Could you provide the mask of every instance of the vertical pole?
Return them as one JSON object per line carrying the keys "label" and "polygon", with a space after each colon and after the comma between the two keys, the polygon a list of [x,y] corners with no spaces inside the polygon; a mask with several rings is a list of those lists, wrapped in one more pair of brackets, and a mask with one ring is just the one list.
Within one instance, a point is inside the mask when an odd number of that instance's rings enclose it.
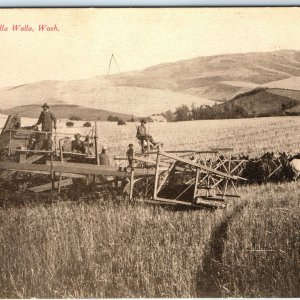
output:
{"label": "vertical pole", "polygon": [[60,193],[61,189],[61,184],[62,176],[62,172],[60,172],[59,175],[58,189],[58,193]]}
{"label": "vertical pole", "polygon": [[97,123],[95,119],[95,137],[94,135],[95,148],[96,164],[99,165],[100,165],[100,163],[98,151],[98,136]]}
{"label": "vertical pole", "polygon": [[55,151],[55,155],[57,158],[57,132],[55,127],[55,135],[54,140],[55,138],[54,143]]}
{"label": "vertical pole", "polygon": [[154,190],[153,199],[155,200],[157,198],[157,194],[159,177],[159,172],[160,156],[160,146],[158,146],[157,149],[157,155],[156,162],[155,175]]}
{"label": "vertical pole", "polygon": [[129,199],[130,201],[133,200],[133,196],[134,180],[134,166],[135,168],[134,159],[134,149],[133,152],[131,164],[130,179],[130,184]]}
{"label": "vertical pole", "polygon": [[8,156],[12,155],[11,154],[11,129],[9,132],[9,139],[8,152]]}
{"label": "vertical pole", "polygon": [[198,193],[198,185],[199,175],[200,171],[198,167],[196,170],[196,173],[195,183],[194,194],[194,201]]}
{"label": "vertical pole", "polygon": [[60,157],[61,162],[63,162],[63,151],[62,142],[63,141],[59,140],[60,155]]}
{"label": "vertical pole", "polygon": [[52,185],[51,194],[51,202],[53,202],[53,194],[55,186],[54,178],[53,163],[53,152],[51,152],[50,157],[50,167],[51,165],[50,173]]}
{"label": "vertical pole", "polygon": [[222,198],[224,201],[226,197],[226,193],[228,184],[228,179],[226,179],[225,184],[224,190],[223,193]]}
{"label": "vertical pole", "polygon": [[[150,148],[149,139],[145,140],[147,141],[147,147],[148,153],[150,152]],[[147,155],[149,158],[149,154]]]}

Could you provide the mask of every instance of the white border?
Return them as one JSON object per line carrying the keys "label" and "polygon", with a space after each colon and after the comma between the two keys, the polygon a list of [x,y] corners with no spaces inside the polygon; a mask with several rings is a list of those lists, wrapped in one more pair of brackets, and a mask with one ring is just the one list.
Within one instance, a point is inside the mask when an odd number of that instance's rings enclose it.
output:
{"label": "white border", "polygon": [[212,7],[217,6],[224,6],[228,7],[235,6],[300,6],[300,0],[286,0],[288,1],[280,0],[230,0],[168,0],[27,0],[0,0],[0,7],[134,7],[150,7],[173,6],[208,6]]}

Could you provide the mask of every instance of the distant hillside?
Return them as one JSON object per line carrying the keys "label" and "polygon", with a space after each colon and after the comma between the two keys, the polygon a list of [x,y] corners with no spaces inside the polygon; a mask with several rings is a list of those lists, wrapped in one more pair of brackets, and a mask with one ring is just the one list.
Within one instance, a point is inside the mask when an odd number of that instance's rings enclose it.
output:
{"label": "distant hillside", "polygon": [[196,107],[194,106],[189,109],[186,106],[178,107],[175,113],[177,121],[209,119],[227,119],[272,116],[293,115],[300,115],[300,91],[277,89],[269,89],[265,87],[259,87],[238,95],[231,100],[218,105],[215,105],[211,107],[205,106]]}
{"label": "distant hillside", "polygon": [[300,90],[300,77],[292,77],[268,83],[262,85],[269,88],[277,89],[296,90]]}
{"label": "distant hillside", "polygon": [[[243,107],[249,116],[279,115],[283,115],[289,109],[296,107],[300,105],[300,91],[287,90],[277,89],[261,88],[257,88],[249,92],[247,92],[236,97],[228,103],[238,106]],[[221,104],[221,106],[225,106],[225,104]]]}
{"label": "distant hillside", "polygon": [[300,51],[288,50],[282,50],[273,52],[230,54],[201,57],[153,66],[139,71],[127,72],[120,75],[100,76],[88,79],[68,81],[61,81],[49,80],[0,89],[0,108],[6,109],[22,105],[40,105],[45,102],[52,105],[75,104],[106,111],[110,111],[141,116],[164,112],[184,104],[190,105],[194,102],[196,106],[207,105],[214,105],[215,101],[227,101],[239,94],[246,92],[258,86],[264,85],[271,88],[284,88],[280,85],[289,85],[284,80],[295,83],[295,78],[300,77]]}
{"label": "distant hillside", "polygon": [[170,90],[193,95],[213,100],[226,100],[230,99],[239,93],[244,92],[259,85],[292,77],[300,76],[300,51],[290,50],[280,50],[280,51],[256,53],[230,54],[202,57],[171,63],[154,66],[141,71],[131,73],[120,78],[114,76],[115,84],[128,86],[132,86],[146,88],[155,88],[165,90]]}
{"label": "distant hillside", "polygon": [[213,107],[212,109],[216,114],[224,117],[229,116],[233,118],[236,117],[251,117],[268,116],[283,115],[288,114],[292,112],[295,114],[299,111],[300,105],[300,91],[291,90],[275,89],[271,89],[264,87],[260,87],[250,91],[240,94],[235,97],[231,100],[219,105]]}
{"label": "distant hillside", "polygon": [[15,87],[5,88],[0,89],[0,107],[6,109],[22,105],[40,105],[45,102],[51,105],[66,104],[75,104],[97,109],[141,116],[150,115],[156,113],[160,113],[169,109],[174,109],[175,107],[184,103],[190,104],[195,103],[199,105],[204,104],[211,105],[215,102],[194,96],[176,92],[151,88],[145,88],[130,86],[121,86],[115,85],[113,79],[102,77],[94,77],[96,78],[73,81],[43,81],[31,84],[27,84]]}
{"label": "distant hillside", "polygon": [[[60,118],[68,119],[73,116],[78,117],[82,120],[106,120],[109,115],[115,116],[127,121],[131,119],[133,115],[112,112],[103,110],[97,109],[88,108],[77,105],[52,105],[51,110],[57,118],[62,119]],[[18,114],[22,117],[36,118],[40,115],[41,109],[41,105],[25,105],[23,106],[19,106],[9,109],[4,110],[0,110],[0,113],[8,115],[13,114]]]}

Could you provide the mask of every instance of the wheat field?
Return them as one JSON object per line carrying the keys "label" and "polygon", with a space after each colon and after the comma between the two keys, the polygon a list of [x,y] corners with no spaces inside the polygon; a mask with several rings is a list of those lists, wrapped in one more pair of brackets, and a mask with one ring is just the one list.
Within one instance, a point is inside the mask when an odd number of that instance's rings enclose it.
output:
{"label": "wheat field", "polygon": [[[19,206],[9,205],[0,209],[0,298],[38,298],[140,297],[299,297],[300,257],[300,182],[245,186],[240,188],[241,198],[230,201],[228,208],[224,210],[176,210],[167,208],[98,201],[90,202],[63,202],[52,204],[29,202]],[[211,147],[233,147],[236,153],[248,153],[255,156],[265,151],[282,151],[299,152],[300,141],[299,137],[300,121],[296,116],[238,120],[202,121],[160,124],[150,124],[150,133],[165,143],[165,149],[207,149]],[[135,124],[120,126],[111,123],[100,123],[99,127],[100,143],[108,144],[111,156],[125,154],[127,144],[132,141],[139,147],[134,137]],[[81,129],[75,126],[74,131]]]}

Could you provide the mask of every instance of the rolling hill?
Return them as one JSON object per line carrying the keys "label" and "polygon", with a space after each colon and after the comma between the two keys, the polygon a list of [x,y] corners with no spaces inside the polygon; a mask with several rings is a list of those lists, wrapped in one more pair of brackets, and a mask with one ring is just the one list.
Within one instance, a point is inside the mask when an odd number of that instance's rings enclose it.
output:
{"label": "rolling hill", "polygon": [[300,91],[279,89],[262,87],[259,87],[249,91],[238,95],[231,100],[213,107],[205,112],[210,114],[214,118],[232,118],[269,116],[292,115],[296,115],[300,113]]}
{"label": "rolling hill", "polygon": [[218,55],[205,57],[201,57],[165,64],[154,66],[141,71],[133,72],[121,78],[115,75],[114,80],[116,85],[135,86],[146,88],[156,88],[164,90],[170,90],[182,93],[189,94],[217,101],[228,100],[238,94],[249,90],[256,86],[288,78],[300,76],[300,51],[292,50],[278,50],[280,51],[267,52]]}
{"label": "rolling hill", "polygon": [[[102,121],[106,120],[109,115],[115,116],[127,121],[131,119],[133,115],[112,112],[98,109],[88,108],[77,105],[66,105],[61,104],[57,105],[52,105],[51,110],[59,120],[61,118],[68,119],[73,116],[79,117],[82,120],[102,120]],[[23,117],[36,118],[40,115],[41,109],[41,105],[26,105],[22,106],[18,106],[10,109],[0,110],[0,113],[7,115],[13,114],[17,114]]]}
{"label": "rolling hill", "polygon": [[[194,102],[195,106],[207,105],[212,106],[216,101],[225,102],[250,91],[254,88],[261,86],[279,90],[287,86],[289,90],[297,89],[300,76],[300,51],[290,50],[280,50],[280,51],[257,53],[230,54],[201,57],[153,66],[143,70],[123,73],[121,75],[101,76],[87,79],[67,81],[48,80],[0,89],[0,100],[1,108],[5,110],[22,105],[40,105],[45,102],[51,105],[79,105],[83,107],[101,110],[102,115],[105,111],[111,112],[139,116],[145,116],[156,113],[160,113],[184,104],[190,105]],[[64,106],[64,115],[68,114],[69,107]],[[261,104],[264,112],[265,104]],[[272,108],[271,104],[265,106]],[[82,113],[87,116],[90,114]]]}

